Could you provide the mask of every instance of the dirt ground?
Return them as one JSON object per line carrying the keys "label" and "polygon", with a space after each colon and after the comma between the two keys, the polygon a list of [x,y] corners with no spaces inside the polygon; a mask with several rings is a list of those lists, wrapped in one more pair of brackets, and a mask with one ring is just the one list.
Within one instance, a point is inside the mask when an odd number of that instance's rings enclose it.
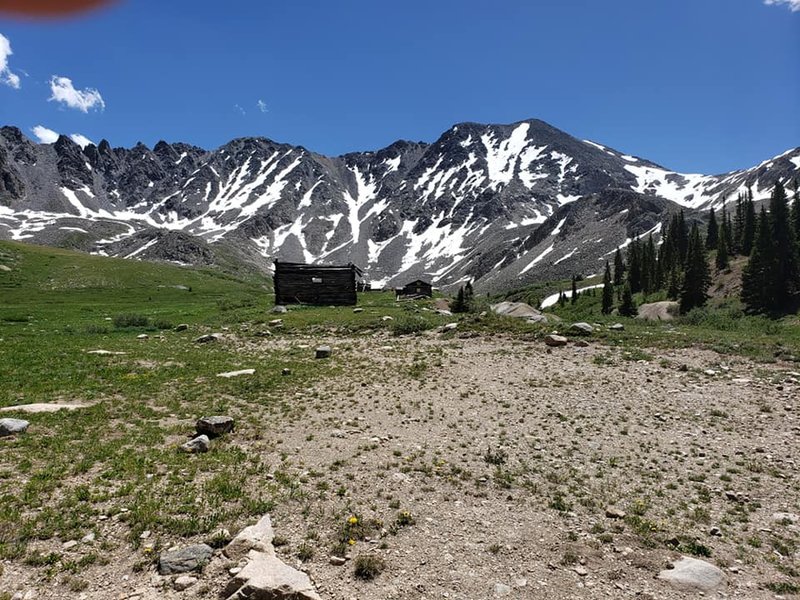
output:
{"label": "dirt ground", "polygon": [[[744,359],[695,350],[631,352],[595,344],[548,349],[542,342],[502,337],[449,337],[435,333],[419,336],[242,341],[242,351],[258,354],[277,344],[330,344],[341,373],[300,393],[289,401],[304,412],[267,420],[254,415],[240,421],[235,434],[247,455],[258,454],[270,467],[267,477],[293,480],[297,492],[271,512],[282,560],[307,571],[322,597],[331,600],[528,598],[533,599],[684,598],[697,596],[676,591],[656,576],[675,558],[694,555],[724,570],[726,587],[706,597],[761,599],[777,597],[767,584],[800,585],[800,523],[774,513],[800,514],[800,418],[800,376],[790,364],[755,364]],[[82,592],[56,593],[31,569],[7,562],[5,569],[21,590],[38,589],[38,598],[129,599],[219,597],[231,566],[218,559],[186,592],[173,591],[170,578],[131,569],[137,557],[120,551],[108,565],[92,565],[83,575],[91,584]],[[348,518],[371,525],[347,547],[347,564],[335,567],[329,560]],[[373,581],[362,581],[353,576],[353,559],[367,553],[382,556],[386,568]],[[104,535],[113,536],[123,525],[109,521]],[[606,516],[612,505],[626,515]]]}

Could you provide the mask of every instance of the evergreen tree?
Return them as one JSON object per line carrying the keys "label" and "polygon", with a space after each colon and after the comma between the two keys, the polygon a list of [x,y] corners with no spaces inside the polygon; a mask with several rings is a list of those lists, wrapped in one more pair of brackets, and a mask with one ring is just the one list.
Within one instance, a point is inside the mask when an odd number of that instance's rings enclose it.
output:
{"label": "evergreen tree", "polygon": [[572,304],[576,304],[578,296],[577,285],[577,276],[573,275],[572,278],[571,301]]}
{"label": "evergreen tree", "polygon": [[770,227],[768,218],[763,205],[757,221],[756,233],[750,258],[742,273],[742,282],[741,299],[748,313],[767,312],[773,304],[773,300],[770,296],[770,288],[768,284],[770,273],[773,269],[771,253]]}
{"label": "evergreen tree", "polygon": [[451,311],[454,313],[460,313],[467,312],[467,306],[465,296],[465,291],[463,286],[461,286],[458,291],[456,297],[451,306]]}
{"label": "evergreen tree", "polygon": [[629,283],[626,282],[623,289],[621,303],[618,309],[620,315],[630,317],[634,317],[637,313],[637,309]]}
{"label": "evergreen tree", "polygon": [[710,210],[707,232],[706,239],[706,247],[709,251],[717,248],[718,238],[718,227],[714,209]]}
{"label": "evergreen tree", "polygon": [[733,237],[732,224],[729,216],[727,212],[726,204],[723,204],[720,226],[720,237],[725,237],[726,248],[729,253],[733,245]]}
{"label": "evergreen tree", "polygon": [[733,254],[741,253],[741,247],[744,225],[744,199],[741,193],[737,197],[735,215],[733,221],[733,243],[734,247],[730,249]]}
{"label": "evergreen tree", "polygon": [[800,243],[800,193],[798,193],[798,181],[796,177],[793,181],[793,186],[794,196],[791,211],[791,220],[794,230],[795,239]]}
{"label": "evergreen tree", "polygon": [[682,284],[681,273],[676,264],[674,265],[669,273],[667,287],[667,297],[673,300],[677,300],[679,297]]}
{"label": "evergreen tree", "polygon": [[686,224],[683,210],[681,210],[678,216],[676,232],[676,242],[678,253],[677,258],[680,265],[685,263],[688,250],[689,240],[689,231]]}
{"label": "evergreen tree", "polygon": [[770,283],[775,302],[771,312],[781,313],[794,312],[797,306],[798,294],[800,290],[800,266],[798,262],[797,246],[793,228],[790,223],[788,202],[784,187],[781,183],[777,181],[770,200],[769,219],[771,239],[773,247],[774,265]]}
{"label": "evergreen tree", "polygon": [[679,299],[681,313],[685,313],[694,308],[704,305],[708,297],[707,292],[710,282],[710,278],[705,249],[696,223],[691,229],[687,254],[684,279]]}
{"label": "evergreen tree", "polygon": [[717,248],[717,252],[715,262],[716,269],[720,271],[729,268],[729,261],[728,248],[726,240],[726,236],[720,236]]}
{"label": "evergreen tree", "polygon": [[469,280],[464,288],[464,296],[465,312],[469,312],[473,308],[474,302],[474,293],[473,286]]}
{"label": "evergreen tree", "polygon": [[613,308],[614,292],[610,266],[607,260],[606,262],[603,281],[602,303],[601,310],[602,314],[609,314]]}
{"label": "evergreen tree", "polygon": [[748,197],[743,197],[743,225],[741,239],[739,246],[740,252],[747,257],[751,254],[756,233],[756,225],[757,219],[754,204],[752,200],[752,196]]}
{"label": "evergreen tree", "polygon": [[613,280],[614,286],[621,286],[624,280],[625,266],[622,256],[622,254],[619,247],[616,248],[614,259],[614,267]]}
{"label": "evergreen tree", "polygon": [[642,272],[641,251],[640,244],[638,239],[633,239],[629,247],[627,265],[627,274],[628,282],[634,294],[642,290]]}
{"label": "evergreen tree", "polygon": [[563,308],[565,306],[566,302],[566,298],[562,290],[561,292],[560,290],[558,302],[559,306]]}

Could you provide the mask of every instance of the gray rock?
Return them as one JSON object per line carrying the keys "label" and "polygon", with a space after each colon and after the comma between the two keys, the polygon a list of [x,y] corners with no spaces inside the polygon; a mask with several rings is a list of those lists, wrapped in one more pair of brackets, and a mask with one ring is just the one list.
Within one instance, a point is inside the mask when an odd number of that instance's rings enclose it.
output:
{"label": "gray rock", "polygon": [[279,305],[275,305],[271,311],[273,313],[283,314],[288,312],[287,308],[285,306]]}
{"label": "gray rock", "polygon": [[331,357],[331,350],[330,346],[323,345],[316,348],[315,358],[319,359]]}
{"label": "gray rock", "polygon": [[283,325],[283,319],[273,319],[268,322],[268,325],[272,327],[282,327]]}
{"label": "gray rock", "polygon": [[249,600],[321,600],[307,574],[290,567],[274,556],[251,549],[248,555],[249,562],[235,575],[226,588],[224,593],[229,600],[240,600],[245,598]]}
{"label": "gray rock", "polygon": [[284,377],[285,376],[291,375],[291,369],[287,368],[283,368],[281,373]]}
{"label": "gray rock", "polygon": [[346,561],[347,560],[343,557],[335,556],[330,556],[329,561],[331,565],[336,566],[341,566],[345,565]]}
{"label": "gray rock", "polygon": [[772,514],[772,520],[777,523],[796,523],[800,522],[800,516],[794,513],[784,512],[777,512]]}
{"label": "gray rock", "polygon": [[25,432],[29,426],[29,422],[21,419],[8,418],[0,419],[0,437],[3,437]]}
{"label": "gray rock", "polygon": [[165,552],[159,557],[158,566],[158,570],[161,575],[166,575],[191,572],[201,570],[210,560],[213,554],[213,549],[209,546],[205,544],[197,544],[170,552]]}
{"label": "gray rock", "polygon": [[177,332],[179,332],[186,331],[188,328],[188,324],[184,323],[180,324],[179,324],[173,329]]}
{"label": "gray rock", "polygon": [[617,331],[621,331],[625,329],[623,324],[619,323],[616,323],[608,327],[609,330]]}
{"label": "gray rock", "polygon": [[353,309],[353,313],[360,313],[364,312],[364,309],[359,307]]}
{"label": "gray rock", "polygon": [[513,591],[511,587],[503,583],[497,582],[494,586],[493,592],[495,597],[502,597],[509,596]]}
{"label": "gray rock", "polygon": [[244,528],[223,550],[224,556],[232,560],[239,560],[252,550],[272,555],[274,555],[274,550],[272,544],[274,537],[274,533],[269,515],[265,515],[255,524]]}
{"label": "gray rock", "polygon": [[217,341],[222,335],[215,333],[203,335],[194,340],[195,343],[207,343]]}
{"label": "gray rock", "polygon": [[442,326],[442,331],[447,332],[445,331],[450,331],[454,330],[458,327],[458,323],[456,322],[452,322],[454,323],[448,323]]}
{"label": "gray rock", "polygon": [[551,334],[546,336],[544,341],[547,346],[556,347],[565,346],[568,342],[567,338],[559,335]]}
{"label": "gray rock", "polygon": [[613,506],[608,506],[605,510],[605,514],[607,518],[618,519],[624,519],[626,515],[624,511],[617,507],[612,505]]}
{"label": "gray rock", "polygon": [[210,440],[208,436],[204,435],[199,435],[181,446],[182,450],[189,453],[202,453],[207,452],[210,448]]}
{"label": "gray rock", "polygon": [[669,582],[676,589],[689,592],[710,592],[721,588],[725,582],[724,573],[717,567],[707,562],[697,559],[683,556],[680,560],[674,562],[673,569],[661,571],[658,577]]}
{"label": "gray rock", "polygon": [[197,583],[198,579],[195,577],[187,575],[183,575],[177,578],[176,578],[173,584],[174,589],[178,591],[184,591]]}
{"label": "gray rock", "polygon": [[569,329],[570,333],[581,335],[589,335],[595,330],[590,324],[583,322],[576,322],[571,325]]}
{"label": "gray rock", "polygon": [[207,436],[210,438],[217,437],[224,434],[232,432],[234,428],[234,418],[227,416],[207,416],[199,419],[196,423],[196,430],[198,434]]}
{"label": "gray rock", "polygon": [[584,347],[589,347],[590,344],[587,341],[583,340],[578,340],[573,344],[577,347],[586,348]]}

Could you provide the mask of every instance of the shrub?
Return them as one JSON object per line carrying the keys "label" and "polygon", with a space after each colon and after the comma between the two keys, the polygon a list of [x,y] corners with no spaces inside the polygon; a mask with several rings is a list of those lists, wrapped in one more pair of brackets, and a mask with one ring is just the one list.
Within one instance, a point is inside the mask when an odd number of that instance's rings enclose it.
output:
{"label": "shrub", "polygon": [[131,314],[124,314],[116,315],[113,319],[113,323],[116,328],[145,327],[149,325],[149,318],[143,315],[130,313]]}
{"label": "shrub", "polygon": [[390,331],[391,329],[392,334],[397,336],[415,334],[429,329],[433,326],[424,318],[418,317],[405,317],[399,318],[391,322]]}
{"label": "shrub", "polygon": [[385,562],[380,556],[369,554],[365,555],[359,555],[354,562],[354,575],[358,578],[364,580],[371,580],[378,576],[385,568]]}

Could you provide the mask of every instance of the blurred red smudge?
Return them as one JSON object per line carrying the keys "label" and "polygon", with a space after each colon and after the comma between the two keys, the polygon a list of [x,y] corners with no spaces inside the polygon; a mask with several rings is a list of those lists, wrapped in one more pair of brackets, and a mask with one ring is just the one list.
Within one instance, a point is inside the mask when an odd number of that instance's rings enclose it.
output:
{"label": "blurred red smudge", "polygon": [[8,14],[28,18],[49,18],[74,15],[83,12],[111,4],[115,0],[0,0],[0,14]]}

